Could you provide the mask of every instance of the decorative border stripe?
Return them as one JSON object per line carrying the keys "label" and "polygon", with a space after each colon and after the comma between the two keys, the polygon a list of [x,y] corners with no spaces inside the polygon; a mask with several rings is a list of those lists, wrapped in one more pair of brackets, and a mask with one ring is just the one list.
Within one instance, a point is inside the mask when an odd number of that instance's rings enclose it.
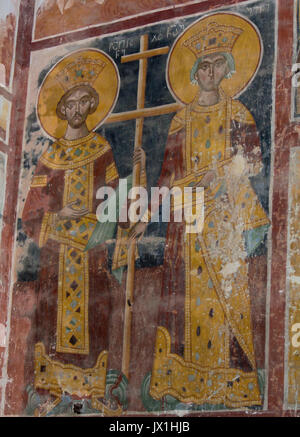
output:
{"label": "decorative border stripe", "polygon": [[47,181],[48,179],[47,175],[38,175],[33,177],[30,187],[32,188],[39,187],[45,187],[47,185]]}

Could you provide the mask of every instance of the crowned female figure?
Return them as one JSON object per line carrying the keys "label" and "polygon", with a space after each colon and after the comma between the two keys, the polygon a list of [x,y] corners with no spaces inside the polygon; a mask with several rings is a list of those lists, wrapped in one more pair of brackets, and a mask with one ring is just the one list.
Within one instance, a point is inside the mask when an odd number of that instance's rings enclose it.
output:
{"label": "crowned female figure", "polygon": [[[176,187],[204,187],[204,224],[202,232],[186,233],[186,223],[171,221],[168,226],[164,263],[164,271],[154,360],[150,386],[150,395],[158,400],[168,395],[182,402],[198,404],[220,404],[234,408],[261,404],[253,342],[248,276],[248,257],[246,240],[261,242],[270,222],[249,179],[258,174],[262,168],[260,142],[254,118],[246,107],[238,100],[231,98],[250,81],[259,66],[262,49],[257,29],[247,20],[237,15],[219,13],[205,17],[185,31],[176,41],[170,54],[168,68],[168,80],[171,92],[186,105],[174,117],[171,123],[159,182],[159,186]],[[246,50],[249,46],[248,59],[242,58],[242,49]],[[191,84],[187,84],[187,73],[189,71]]]}

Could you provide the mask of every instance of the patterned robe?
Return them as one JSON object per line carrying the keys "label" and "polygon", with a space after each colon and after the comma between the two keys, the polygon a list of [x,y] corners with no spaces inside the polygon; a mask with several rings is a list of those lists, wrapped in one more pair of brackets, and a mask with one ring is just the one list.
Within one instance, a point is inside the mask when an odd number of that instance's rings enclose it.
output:
{"label": "patterned robe", "polygon": [[[103,244],[88,251],[84,250],[97,222],[95,213],[100,201],[96,199],[96,191],[105,184],[115,188],[118,182],[118,174],[111,149],[106,140],[92,131],[87,137],[72,141],[61,139],[51,145],[39,161],[24,208],[22,219],[24,231],[40,246],[40,267],[39,276],[36,282],[37,304],[29,344],[35,344],[34,364],[35,368],[35,388],[44,389],[59,397],[64,392],[78,396],[104,396],[111,306],[110,276],[108,272],[106,248]],[[73,209],[88,208],[89,212],[86,216],[76,219],[60,219],[57,213],[66,205],[73,202]],[[29,374],[33,363],[33,357],[29,354],[26,367]]]}
{"label": "patterned robe", "polygon": [[269,221],[250,182],[249,177],[258,174],[261,169],[261,154],[256,126],[253,117],[240,102],[223,96],[218,104],[211,106],[199,106],[196,100],[175,115],[172,121],[167,142],[159,186],[180,187],[190,186],[199,181],[208,170],[214,170],[216,178],[204,192],[204,227],[201,233],[185,233],[185,223],[170,222],[168,227],[164,263],[164,271],[155,352],[150,389],[151,397],[161,399],[166,395],[170,395],[183,402],[223,404],[229,407],[239,407],[261,404],[252,336],[250,300],[248,285],[248,265],[244,236],[246,232],[266,226]]}

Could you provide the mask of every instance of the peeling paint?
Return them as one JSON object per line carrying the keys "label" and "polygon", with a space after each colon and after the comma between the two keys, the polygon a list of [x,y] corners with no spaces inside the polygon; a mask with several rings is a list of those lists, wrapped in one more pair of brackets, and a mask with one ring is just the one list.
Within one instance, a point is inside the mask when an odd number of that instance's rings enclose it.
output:
{"label": "peeling paint", "polygon": [[0,347],[6,347],[6,329],[4,325],[0,323]]}

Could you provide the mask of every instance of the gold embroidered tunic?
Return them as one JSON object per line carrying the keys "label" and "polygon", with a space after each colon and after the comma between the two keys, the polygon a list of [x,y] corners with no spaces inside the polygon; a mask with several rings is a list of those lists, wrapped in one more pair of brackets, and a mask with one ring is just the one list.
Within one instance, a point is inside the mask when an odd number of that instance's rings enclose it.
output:
{"label": "gold embroidered tunic", "polygon": [[[100,201],[96,202],[96,192],[101,186],[109,185],[115,188],[118,182],[118,174],[111,149],[107,141],[99,135],[93,132],[86,137],[72,141],[61,139],[52,144],[40,159],[31,185],[22,216],[23,227],[26,233],[38,243],[41,253],[39,277],[35,284],[38,297],[38,303],[32,327],[32,339],[35,345],[35,387],[49,390],[57,395],[65,391],[80,396],[93,394],[104,395],[108,344],[110,297],[110,278],[108,273],[106,252],[103,246],[95,248],[87,252],[84,250],[97,222],[95,212]],[[88,208],[88,214],[76,219],[61,219],[57,213],[69,203],[75,209]],[[34,357],[28,357],[32,362]]]}
{"label": "gold embroidered tunic", "polygon": [[162,296],[150,392],[156,400],[168,394],[183,402],[222,404],[231,407],[261,405],[252,335],[250,302],[248,286],[248,268],[244,237],[244,232],[268,224],[268,219],[248,178],[261,170],[261,157],[258,137],[253,117],[241,103],[223,96],[218,104],[207,107],[199,106],[196,100],[176,115],[171,124],[159,186],[191,186],[200,181],[208,170],[214,171],[215,179],[205,191],[205,206],[204,229],[200,234],[185,234],[185,224],[170,222],[168,229],[165,256]]}

